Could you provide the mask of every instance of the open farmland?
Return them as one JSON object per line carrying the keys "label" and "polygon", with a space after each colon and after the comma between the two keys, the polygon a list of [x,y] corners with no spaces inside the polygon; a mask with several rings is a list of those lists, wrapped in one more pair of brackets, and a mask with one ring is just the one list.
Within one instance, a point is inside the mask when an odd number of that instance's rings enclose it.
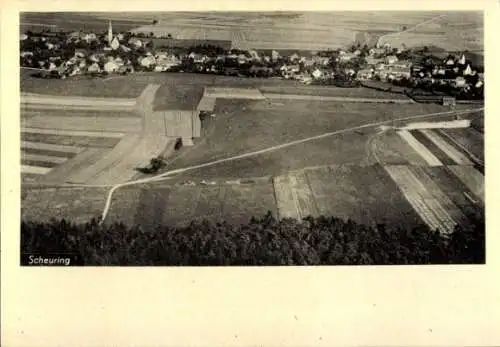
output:
{"label": "open farmland", "polygon": [[[419,115],[446,110],[443,106],[428,104],[407,104],[403,105],[387,104],[367,104],[289,100],[282,100],[278,102],[234,100],[218,100],[215,109],[216,117],[213,125],[209,126],[204,123],[202,137],[194,147],[182,150],[177,158],[173,158],[170,169],[175,169],[254,151],[292,141],[373,122],[384,121],[406,116]],[[323,159],[323,164],[334,163],[344,157],[342,148],[349,147],[348,151],[357,151],[362,154],[353,158],[361,158],[365,150],[366,137],[359,133],[350,133],[294,146],[249,159],[244,161],[249,163],[253,160],[266,160],[269,165],[262,167],[272,172],[274,166],[281,166],[280,162],[301,161],[306,158],[306,164],[302,166],[315,166],[311,162]],[[204,172],[212,170],[208,167]],[[350,156],[346,160],[352,160]]]}
{"label": "open farmland", "polygon": [[33,76],[33,71],[28,70],[21,74],[21,78],[20,83],[22,92],[26,92],[64,96],[108,97],[112,97],[129,98],[138,97],[142,91],[149,83],[148,78],[137,78],[135,75],[131,76],[115,76],[104,78],[94,78],[87,76],[76,76],[69,79],[44,79]]}
{"label": "open farmland", "polygon": [[[309,50],[332,49],[349,45],[356,41],[364,43],[373,43],[380,35],[402,30],[403,26],[412,26],[429,19],[436,15],[432,12],[373,12],[369,13],[353,12],[308,12],[304,13],[286,12],[263,13],[249,12],[221,12],[203,13],[164,13],[155,17],[160,22],[155,25],[147,25],[133,30],[137,32],[152,32],[158,35],[172,34],[175,38],[184,39],[232,40],[234,48],[249,49],[286,49]],[[138,18],[151,17],[147,14],[130,14],[130,18]]]}
{"label": "open farmland", "polygon": [[441,48],[447,51],[460,51],[467,50],[482,53],[484,46],[483,38],[484,34],[483,27],[483,18],[481,12],[461,12],[444,13],[435,12],[434,17],[422,22],[418,25],[407,25],[407,30],[399,33],[393,33],[380,37],[379,44],[390,43],[392,47],[400,47],[404,44],[407,47],[414,47],[433,46]]}
{"label": "open farmland", "polygon": [[[142,119],[139,113],[134,112],[135,99],[113,99],[81,97],[66,98],[59,96],[36,94],[22,94],[21,117],[21,169],[23,182],[29,183],[63,183],[73,176],[97,162],[103,157],[107,157],[122,140],[126,133],[140,132],[142,127]],[[111,107],[111,111],[105,110],[107,106]]]}
{"label": "open farmland", "polygon": [[107,188],[97,188],[87,187],[83,188],[43,187],[38,187],[29,186],[21,188],[21,215],[23,219],[37,221],[48,221],[52,218],[63,218],[78,223],[84,223],[95,217],[99,216],[105,203]]}
{"label": "open farmland", "polygon": [[205,218],[216,222],[223,219],[233,223],[245,223],[254,215],[260,216],[270,211],[276,216],[276,207],[272,185],[269,181],[258,184],[240,185],[221,184],[216,186],[195,187],[179,186],[166,187],[154,186],[149,188],[139,187],[123,188],[114,195],[113,202],[107,222],[120,221],[130,225],[138,224],[144,227],[153,227],[158,224],[177,225],[188,224],[191,220]]}
{"label": "open farmland", "polygon": [[338,97],[370,98],[377,99],[409,99],[406,95],[402,94],[385,92],[367,88],[360,87],[358,88],[343,88],[331,86],[311,86],[263,86],[259,88],[260,90],[265,96],[277,94],[306,95],[315,96]]}
{"label": "open farmland", "polygon": [[[101,18],[97,13],[87,12],[83,13],[73,12],[22,12],[20,15],[20,33],[30,30],[34,32],[38,32],[44,29],[48,29],[52,31],[77,31],[81,30],[86,31],[92,31],[98,33],[102,33],[106,31],[108,27],[108,18]],[[114,30],[123,31],[127,31],[141,25],[151,22],[151,19],[143,18],[124,18],[113,18],[113,26]]]}

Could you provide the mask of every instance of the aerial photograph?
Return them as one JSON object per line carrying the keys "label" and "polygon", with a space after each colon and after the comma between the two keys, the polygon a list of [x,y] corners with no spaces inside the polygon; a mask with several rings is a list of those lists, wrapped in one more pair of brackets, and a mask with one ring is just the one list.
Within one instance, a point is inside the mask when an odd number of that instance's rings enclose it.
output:
{"label": "aerial photograph", "polygon": [[469,11],[215,12],[21,12],[19,19],[21,194],[20,264],[24,266],[264,266],[485,264],[484,49],[483,13]]}

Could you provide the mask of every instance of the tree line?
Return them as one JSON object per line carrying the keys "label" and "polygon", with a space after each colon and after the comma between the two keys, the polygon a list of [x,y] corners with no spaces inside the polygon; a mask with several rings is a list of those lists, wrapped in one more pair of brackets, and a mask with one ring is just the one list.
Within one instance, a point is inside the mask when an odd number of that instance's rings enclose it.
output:
{"label": "tree line", "polygon": [[63,219],[46,222],[21,221],[21,263],[25,261],[26,255],[56,253],[73,254],[80,259],[81,265],[136,266],[162,265],[166,266],[269,265],[392,265],[415,264],[481,264],[485,262],[485,232],[483,219],[476,219],[468,226],[457,226],[453,233],[444,235],[423,225],[414,228],[380,225],[370,227],[332,217],[305,218],[302,222],[290,219],[278,220],[270,213],[259,218],[252,218],[247,224],[233,225],[226,222],[214,223],[207,220],[193,222],[186,226],[178,228],[162,225],[149,229],[138,226],[130,227],[120,223],[105,223],[101,225],[94,219],[85,224],[77,224]]}

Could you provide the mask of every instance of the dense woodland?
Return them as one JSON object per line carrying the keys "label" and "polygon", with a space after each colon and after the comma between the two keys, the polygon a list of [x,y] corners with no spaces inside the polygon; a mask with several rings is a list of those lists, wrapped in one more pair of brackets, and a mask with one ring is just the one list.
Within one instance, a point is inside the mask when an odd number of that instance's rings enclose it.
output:
{"label": "dense woodland", "polygon": [[292,220],[277,220],[269,213],[261,218],[253,218],[245,225],[231,225],[227,223],[212,223],[208,221],[194,222],[185,227],[179,228],[160,226],[153,230],[145,230],[140,227],[128,227],[119,223],[99,225],[96,219],[81,226],[64,220],[53,220],[49,223],[23,221],[21,225],[21,263],[26,264],[27,254],[39,254],[47,256],[53,254],[72,254],[81,261],[78,265],[126,265],[133,266],[164,265],[177,266],[252,265],[375,265],[408,264],[480,264],[485,262],[485,229],[484,220],[476,220],[470,227],[457,227],[452,234],[445,236],[424,226],[407,230],[396,227],[380,225],[376,227],[369,227],[331,217],[306,218],[303,222]]}

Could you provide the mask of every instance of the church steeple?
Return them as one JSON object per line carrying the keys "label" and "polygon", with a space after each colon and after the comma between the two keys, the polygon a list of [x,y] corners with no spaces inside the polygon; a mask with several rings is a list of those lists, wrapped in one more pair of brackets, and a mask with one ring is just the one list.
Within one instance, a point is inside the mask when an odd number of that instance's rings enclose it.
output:
{"label": "church steeple", "polygon": [[109,21],[108,32],[108,41],[110,45],[113,39],[113,34],[111,21]]}

